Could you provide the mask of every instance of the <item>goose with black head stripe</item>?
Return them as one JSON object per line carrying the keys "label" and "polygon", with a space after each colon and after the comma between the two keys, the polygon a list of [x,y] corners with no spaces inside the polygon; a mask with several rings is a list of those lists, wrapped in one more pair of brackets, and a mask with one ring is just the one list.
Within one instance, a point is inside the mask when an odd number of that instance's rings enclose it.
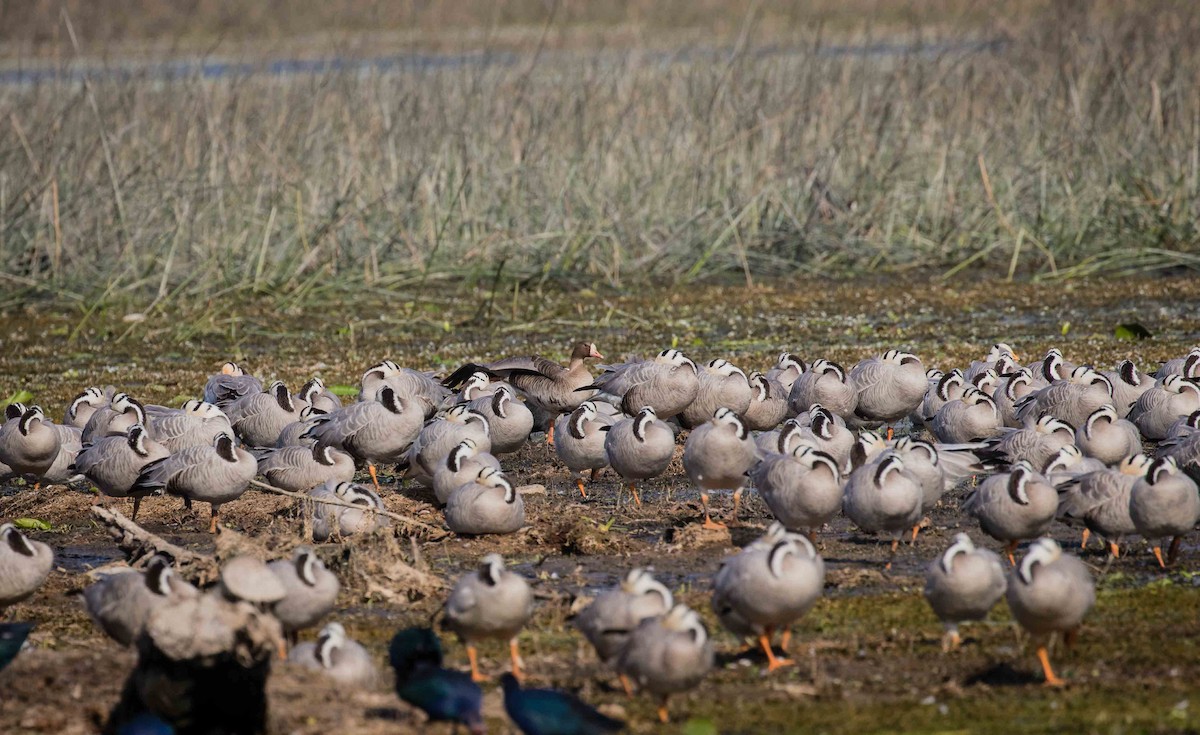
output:
{"label": "goose with black head stripe", "polygon": [[[1195,482],[1183,473],[1173,457],[1159,457],[1148,466],[1145,475],[1136,482],[1130,492],[1130,516],[1138,533],[1149,541],[1157,561],[1163,568],[1175,562],[1184,536],[1193,531],[1200,520],[1200,493]],[[1162,539],[1172,538],[1167,559],[1164,563],[1161,547]]]}
{"label": "goose with black head stripe", "polygon": [[348,482],[353,479],[355,472],[355,462],[350,454],[326,444],[317,443],[310,446],[288,446],[255,451],[259,472],[269,484],[293,492],[305,492],[328,481]]}
{"label": "goose with black head stripe", "polygon": [[172,409],[161,407],[147,407],[148,433],[171,452],[176,452],[188,447],[210,445],[218,434],[224,433],[233,434],[233,430],[228,418],[220,408],[211,403],[190,399],[178,409]]}
{"label": "goose with black head stripe", "polygon": [[490,432],[490,423],[486,417],[468,404],[458,404],[437,414],[422,427],[412,443],[407,455],[409,465],[407,476],[425,487],[431,487],[434,474],[440,464],[444,462],[450,451],[464,439],[471,438],[480,451],[490,452],[492,447]]}
{"label": "goose with black head stripe", "polygon": [[1133,361],[1127,359],[1122,361],[1111,371],[1104,371],[1104,375],[1108,378],[1113,390],[1113,397],[1112,404],[1119,417],[1126,417],[1139,397],[1156,384],[1155,378],[1139,371]]}
{"label": "goose with black head stripe", "polygon": [[628,641],[631,633],[644,619],[665,614],[673,604],[673,595],[648,569],[636,568],[627,573],[618,586],[604,591],[575,618],[575,626],[594,647],[601,661],[607,664],[612,662],[619,654]]}
{"label": "goose with black head stripe", "polygon": [[474,535],[515,533],[525,525],[524,501],[511,482],[501,471],[490,468],[483,468],[475,479],[454,490],[448,498],[445,513],[447,528],[458,534]]}
{"label": "goose with black head stripe", "polygon": [[596,402],[586,401],[570,414],[559,417],[556,421],[555,453],[571,473],[583,498],[587,495],[581,473],[590,469],[593,482],[599,470],[609,465],[605,448],[605,443],[608,433],[601,428],[615,424],[615,418],[600,414]]}
{"label": "goose with black head stripe", "polygon": [[797,415],[807,412],[815,405],[823,406],[844,420],[852,418],[857,407],[858,395],[854,386],[850,383],[845,370],[841,365],[819,357],[810,365],[809,369],[799,376],[793,384],[789,396],[789,406],[792,412]]}
{"label": "goose with black head stripe", "polygon": [[226,412],[235,433],[246,445],[253,447],[274,447],[286,426],[300,419],[300,411],[307,404],[292,395],[283,381],[275,381],[263,391],[246,395],[229,405]]}
{"label": "goose with black head stripe", "polygon": [[868,424],[888,424],[888,439],[893,435],[893,425],[921,405],[927,388],[925,369],[917,355],[897,350],[889,350],[880,356],[859,361],[851,370],[848,377],[859,396],[854,414],[857,419]]}
{"label": "goose with black head stripe", "polygon": [[42,409],[36,405],[28,407],[20,403],[12,403],[5,407],[5,421],[0,427],[0,463],[6,464],[12,473],[42,476],[51,467],[58,455],[62,445],[60,436],[46,419]]}
{"label": "goose with black head stripe", "polygon": [[[84,447],[75,459],[74,469],[92,481],[104,495],[120,498],[128,497],[142,470],[147,464],[168,457],[171,453],[165,446],[149,438],[142,424],[133,424],[124,436],[105,436]],[[134,505],[131,519],[135,521],[143,496],[134,494]]]}
{"label": "goose with black head stripe", "polygon": [[1075,444],[1075,431],[1071,425],[1053,416],[1042,416],[1032,424],[1013,429],[1003,428],[997,436],[985,440],[976,450],[979,457],[996,462],[1014,464],[1023,460],[1035,468],[1044,467],[1048,461],[1061,447]]}
{"label": "goose with black head stripe", "polygon": [[45,581],[54,566],[54,551],[49,545],[26,537],[12,523],[5,523],[0,526],[0,613],[6,608],[30,597]]}
{"label": "goose with black head stripe", "polygon": [[797,439],[801,442],[808,443],[832,457],[840,469],[847,471],[850,466],[851,455],[856,439],[854,432],[846,427],[845,423],[822,405],[816,404],[811,407],[807,413],[808,425],[799,432]]}
{"label": "goose with black head stripe", "polygon": [[693,486],[699,490],[704,513],[704,528],[723,528],[724,524],[712,522],[709,511],[709,493],[715,490],[733,490],[733,504],[732,519],[736,521],[742,491],[746,483],[748,471],[758,462],[759,453],[743,422],[732,409],[721,407],[716,409],[710,420],[690,433],[684,446],[683,465]]}
{"label": "goose with black head stripe", "polygon": [[210,533],[216,533],[220,506],[241,497],[257,473],[257,462],[252,454],[237,446],[229,434],[219,434],[210,446],[189,447],[162,459],[150,463],[145,466],[131,489],[131,494],[151,494],[161,491],[193,501],[206,502],[211,505]]}
{"label": "goose with black head stripe", "polygon": [[355,534],[364,534],[389,525],[389,519],[378,512],[385,509],[382,500],[370,487],[348,482],[327,482],[309,491],[314,499],[327,498],[349,503],[351,507],[321,503],[314,503],[312,522],[313,541],[323,542],[335,537],[343,538]]}
{"label": "goose with black head stripe", "polygon": [[806,371],[807,366],[802,358],[790,352],[782,352],[775,365],[767,371],[766,376],[769,380],[776,381],[783,387],[785,399],[790,392],[796,380]]}
{"label": "goose with black head stripe", "polygon": [[1160,382],[1170,375],[1177,375],[1188,378],[1200,378],[1200,346],[1191,348],[1186,355],[1168,360],[1159,367],[1154,375]]}
{"label": "goose with black head stripe", "polygon": [[1025,397],[1048,384],[1043,381],[1036,380],[1032,371],[1028,368],[1022,368],[1001,379],[991,394],[1005,427],[1016,428],[1022,426],[1016,415],[1015,404]]}
{"label": "goose with black head stripe", "polygon": [[385,384],[380,387],[375,400],[367,400],[348,405],[332,413],[308,418],[313,424],[303,436],[319,444],[332,446],[349,453],[359,462],[366,463],[377,491],[379,487],[376,464],[396,464],[403,460],[422,429],[424,418],[419,406],[399,395],[391,386]]}
{"label": "goose with black head stripe", "polygon": [[753,389],[752,399],[743,417],[747,427],[752,431],[766,431],[774,429],[785,419],[789,410],[786,390],[783,385],[757,372],[752,372],[749,381]]}
{"label": "goose with black head stripe", "polygon": [[956,368],[944,374],[930,386],[923,399],[919,412],[921,419],[921,425],[927,426],[932,421],[939,410],[947,403],[961,398],[966,388],[966,381],[960,369]]}
{"label": "goose with black head stripe", "polygon": [[150,560],[144,572],[132,570],[106,575],[83,590],[84,605],[92,619],[103,632],[122,646],[131,646],[136,643],[151,615],[160,606],[174,597],[194,597],[200,594],[196,588],[177,575],[166,557],[156,556]]}
{"label": "goose with black head stripe", "polygon": [[376,398],[384,386],[388,387],[398,396],[402,397],[418,411],[424,419],[430,419],[451,395],[450,390],[437,381],[433,374],[402,367],[391,360],[384,360],[366,370],[360,382],[359,402]]}
{"label": "goose with black head stripe", "polygon": [[1113,405],[1105,404],[1092,413],[1075,435],[1076,444],[1087,456],[1092,457],[1108,465],[1115,465],[1125,458],[1141,453],[1142,447],[1141,437],[1137,428],[1132,422],[1119,417],[1119,413]]}
{"label": "goose with black head stripe", "polygon": [[1014,553],[1020,541],[1036,538],[1046,532],[1055,518],[1058,507],[1058,494],[1054,487],[1025,460],[1014,465],[1011,471],[990,476],[967,497],[962,506],[965,512],[979,521],[981,529],[990,536],[1007,544],[1007,553],[1011,564],[1015,565]]}
{"label": "goose with black head stripe", "polygon": [[456,582],[444,606],[444,626],[456,634],[465,644],[473,678],[476,682],[488,679],[479,670],[476,647],[479,641],[487,639],[500,639],[508,642],[511,656],[512,672],[519,680],[522,676],[517,636],[531,618],[533,611],[533,593],[524,577],[505,568],[503,557],[498,554],[489,554],[482,559],[477,569],[464,575]]}
{"label": "goose with black head stripe", "polygon": [[331,622],[322,629],[316,642],[304,643],[295,646],[287,657],[288,662],[323,672],[339,684],[355,687],[371,687],[377,675],[372,656],[364,646],[349,638],[343,626],[336,622]]}
{"label": "goose with black head stripe", "polygon": [[517,451],[526,443],[534,426],[534,415],[515,395],[512,388],[501,384],[490,396],[473,399],[468,405],[487,420],[492,454],[499,455]]}
{"label": "goose with black head stripe", "polygon": [[1158,441],[1166,437],[1171,426],[1180,418],[1200,409],[1200,381],[1173,374],[1162,379],[1153,387],[1142,394],[1132,408],[1129,417],[1146,439],[1153,441]]}
{"label": "goose with black head stripe", "polygon": [[[860,466],[851,473],[843,494],[843,510],[848,518],[863,531],[882,533],[892,536],[891,555],[895,555],[901,535],[907,531],[917,529],[921,518],[923,491],[917,479],[905,469],[905,463],[896,452],[888,448],[872,463]],[[890,556],[885,568],[891,569],[892,560]]]}
{"label": "goose with black head stripe", "polygon": [[687,428],[698,427],[710,421],[718,408],[727,408],[739,417],[745,414],[753,399],[754,392],[744,371],[727,360],[718,358],[711,361],[703,368],[699,370],[697,375],[699,386],[695,399],[679,414],[680,422]]}
{"label": "goose with black head stripe", "polygon": [[290,642],[294,645],[299,631],[314,626],[334,609],[341,584],[336,575],[327,569],[311,548],[302,546],[295,549],[290,559],[281,559],[270,562],[267,567],[281,583],[285,592],[284,597],[274,604],[272,612],[279,621]]}
{"label": "goose with black head stripe", "polygon": [[[513,357],[482,365],[471,363],[462,366],[444,380],[444,384],[452,388],[457,387],[473,373],[482,370],[493,376],[504,379],[524,394],[529,405],[548,415],[552,423],[559,414],[571,412],[593,394],[588,388],[594,381],[587,364],[587,360],[604,358],[592,342],[578,342],[573,346],[568,364],[564,366],[540,355]],[[547,441],[553,441],[552,432]]]}
{"label": "goose with black head stripe", "polygon": [[1018,420],[1026,424],[1042,416],[1053,416],[1075,427],[1082,426],[1090,414],[1113,400],[1113,390],[1109,379],[1088,366],[1078,366],[1071,371],[1068,378],[1056,381],[1018,401],[1014,406]]}
{"label": "goose with black head stripe", "polygon": [[146,411],[142,403],[125,393],[119,392],[114,395],[110,405],[102,406],[94,411],[81,431],[81,440],[85,443],[93,442],[105,436],[121,436],[135,423],[146,425]]}
{"label": "goose with black head stripe", "polygon": [[328,389],[324,381],[318,377],[313,377],[301,387],[297,394],[301,402],[323,413],[329,413],[341,408],[342,404],[340,397]]}
{"label": "goose with black head stripe", "polygon": [[481,451],[474,439],[467,437],[458,443],[447,456],[445,461],[436,468],[433,476],[432,487],[439,503],[445,504],[455,489],[475,480],[484,469],[501,470],[500,461],[489,452]]}
{"label": "goose with black head stripe", "polygon": [[643,407],[651,407],[660,418],[667,419],[679,414],[694,401],[699,390],[698,366],[681,351],[672,348],[663,351],[650,360],[639,360],[621,364],[600,366],[603,371],[588,388],[598,391],[592,400],[607,402],[620,407],[629,415],[634,415]]}
{"label": "goose with black head stripe", "polygon": [[657,417],[653,408],[648,406],[640,409],[634,417],[619,421],[608,428],[605,443],[605,452],[612,469],[627,483],[636,503],[640,506],[641,502],[636,489],[636,482],[659,476],[666,471],[674,455],[675,437],[671,427]]}
{"label": "goose with black head stripe", "polygon": [[982,620],[1004,595],[1007,587],[1006,573],[999,556],[990,550],[977,548],[966,533],[957,533],[951,546],[928,566],[925,577],[924,596],[934,613],[944,625],[945,633],[942,641],[943,651],[957,649],[962,642],[958,627],[962,622]]}
{"label": "goose with black head stripe", "polygon": [[811,539],[819,529],[834,518],[842,507],[843,495],[840,471],[836,461],[829,455],[808,445],[800,444],[791,453],[771,453],[764,457],[750,474],[754,485],[775,518],[789,530],[804,531]]}
{"label": "goose with black head stripe", "polygon": [[968,387],[958,399],[949,400],[939,408],[928,426],[940,442],[951,444],[974,442],[989,438],[999,433],[1002,426],[1002,418],[992,398],[982,391],[975,388]]}
{"label": "goose with black head stripe", "polygon": [[105,394],[99,387],[88,387],[72,400],[64,416],[63,424],[75,427],[82,430],[87,424],[92,415],[99,409],[110,404],[110,396]]}
{"label": "goose with black head stripe", "polygon": [[1037,654],[1045,675],[1045,684],[1049,686],[1063,686],[1066,682],[1055,675],[1049,661],[1048,648],[1049,638],[1058,632],[1069,643],[1074,637],[1084,618],[1095,602],[1094,582],[1086,565],[1074,556],[1064,553],[1057,543],[1047,538],[1040,538],[1035,541],[1010,579],[1006,595],[1009,607],[1016,621],[1031,634],[1037,644]]}
{"label": "goose with black head stripe", "polygon": [[789,627],[807,612],[821,595],[825,576],[824,563],[809,540],[804,536],[787,533],[782,524],[775,522],[767,531],[763,538],[747,547],[738,554],[724,560],[715,577],[712,607],[724,626],[736,635],[757,638],[767,657],[769,672],[790,664],[791,660],[777,658],[772,648],[772,637],[777,630],[785,633],[782,648],[786,654]]}
{"label": "goose with black head stripe", "polygon": [[261,380],[247,374],[241,366],[233,362],[227,362],[222,365],[220,372],[211,376],[206,383],[203,394],[204,401],[215,405],[223,409],[244,396],[263,391]]}
{"label": "goose with black head stripe", "polygon": [[1132,487],[1145,473],[1151,460],[1140,452],[1122,460],[1116,467],[1102,469],[1073,478],[1057,486],[1060,495],[1058,517],[1068,524],[1081,523],[1085,526],[1083,541],[1084,547],[1091,532],[1097,533],[1106,541],[1114,558],[1119,557],[1119,544],[1123,536],[1135,533],[1136,529],[1130,514],[1130,502]]}

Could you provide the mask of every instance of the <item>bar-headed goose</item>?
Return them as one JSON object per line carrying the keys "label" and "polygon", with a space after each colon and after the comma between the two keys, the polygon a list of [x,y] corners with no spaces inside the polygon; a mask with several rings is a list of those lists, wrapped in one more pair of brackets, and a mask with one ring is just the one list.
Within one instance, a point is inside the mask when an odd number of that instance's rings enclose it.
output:
{"label": "bar-headed goose", "polygon": [[1013,616],[1037,641],[1037,654],[1045,675],[1045,683],[1049,686],[1063,686],[1065,682],[1054,674],[1048,657],[1048,639],[1057,632],[1069,640],[1074,635],[1095,601],[1094,582],[1086,566],[1077,558],[1063,552],[1057,543],[1047,538],[1039,538],[1032,545],[1018,568],[1014,570],[1008,585],[1006,597]]}

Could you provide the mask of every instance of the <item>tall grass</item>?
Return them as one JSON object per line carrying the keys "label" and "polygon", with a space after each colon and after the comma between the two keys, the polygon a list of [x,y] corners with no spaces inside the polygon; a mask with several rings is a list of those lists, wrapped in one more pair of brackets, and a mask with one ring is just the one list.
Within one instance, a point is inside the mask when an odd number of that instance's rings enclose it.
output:
{"label": "tall grass", "polygon": [[1010,277],[1092,274],[1200,264],[1197,221],[1200,186],[1200,9],[1172,3],[1119,15],[1084,4],[1055,4],[1020,33],[982,52],[935,51],[883,56],[835,53],[819,30],[798,29],[787,48],[761,47],[754,13],[747,15],[734,46],[715,52],[685,48],[676,56],[625,51],[574,53],[543,48],[509,58],[507,63],[399,72],[345,72],[282,78],[254,75],[230,79],[128,80],[0,88],[0,264],[0,291],[17,300],[39,292],[93,303],[122,294],[157,300],[211,298],[233,291],[257,291],[293,300],[329,288],[393,289],[467,279],[623,286],[729,276],[748,281],[796,273],[833,275],[936,267],[951,276],[982,270]]}

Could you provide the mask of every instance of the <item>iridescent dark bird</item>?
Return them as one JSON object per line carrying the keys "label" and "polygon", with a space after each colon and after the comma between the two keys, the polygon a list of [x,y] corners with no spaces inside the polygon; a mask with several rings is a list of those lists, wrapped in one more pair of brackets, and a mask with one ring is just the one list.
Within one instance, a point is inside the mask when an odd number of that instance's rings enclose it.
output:
{"label": "iridescent dark bird", "polygon": [[482,691],[467,673],[441,668],[442,654],[440,643],[435,633],[427,628],[410,628],[398,632],[391,641],[389,648],[389,661],[396,674],[396,693],[402,700],[424,711],[432,721],[446,721],[465,724],[472,734],[485,732],[481,713]]}
{"label": "iridescent dark bird", "polygon": [[505,708],[509,716],[525,735],[598,735],[622,730],[625,726],[624,722],[605,716],[573,695],[563,692],[547,689],[522,689],[517,679],[509,672],[501,677]]}
{"label": "iridescent dark bird", "polygon": [[10,664],[18,654],[33,627],[33,623],[8,623],[0,625],[0,671]]}

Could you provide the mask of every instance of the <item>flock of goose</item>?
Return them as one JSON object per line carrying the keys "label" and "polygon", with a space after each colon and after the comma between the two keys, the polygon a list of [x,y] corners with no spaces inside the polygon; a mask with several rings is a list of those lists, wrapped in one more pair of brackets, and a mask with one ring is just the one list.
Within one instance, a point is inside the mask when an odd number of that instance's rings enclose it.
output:
{"label": "flock of goose", "polygon": [[[464,365],[443,379],[386,360],[365,371],[357,401],[345,404],[316,377],[293,395],[281,381],[266,385],[229,362],[204,385],[203,398],[176,408],[143,404],[126,393],[89,387],[70,403],[62,423],[53,423],[39,406],[8,405],[0,432],[0,474],[51,484],[89,480],[104,496],[133,499],[133,518],[144,498],[164,493],[211,505],[210,532],[218,527],[221,506],[239,499],[258,475],[275,487],[312,496],[312,541],[334,540],[386,526],[377,466],[394,465],[444,504],[445,526],[459,535],[510,534],[526,526],[523,499],[500,463],[542,430],[584,499],[599,470],[610,468],[640,506],[637,483],[665,474],[683,440],[682,464],[702,503],[704,527],[723,528],[709,513],[713,493],[732,493],[731,523],[736,521],[742,491],[753,486],[776,519],[763,536],[724,561],[713,578],[712,610],[727,629],[762,645],[770,672],[789,663],[773,647],[776,632],[786,656],[790,628],[821,597],[826,569],[815,544],[818,532],[841,512],[861,531],[890,537],[892,553],[910,531],[915,543],[923,515],[961,483],[971,486],[960,509],[1003,546],[1008,560],[960,535],[927,566],[925,597],[946,628],[945,648],[959,646],[958,624],[983,618],[1004,597],[1016,621],[1034,636],[1047,685],[1062,684],[1048,661],[1048,637],[1074,635],[1095,599],[1091,572],[1046,535],[1057,521],[1099,535],[1117,558],[1123,538],[1140,535],[1163,568],[1176,561],[1182,539],[1200,520],[1200,347],[1145,374],[1127,359],[1109,372],[1070,363],[1056,348],[1024,367],[1004,343],[962,369],[926,370],[917,356],[894,349],[846,368],[826,359],[807,362],[786,352],[768,372],[748,374],[725,359],[698,365],[677,349],[591,371],[587,362],[602,358],[594,344],[580,342],[565,366],[539,356]],[[305,545],[290,558],[265,563],[245,555],[226,562],[215,585],[203,592],[174,572],[170,559],[158,555],[136,572],[108,575],[85,590],[85,606],[105,634],[139,650],[139,670],[230,656],[261,663],[278,654],[351,684],[375,678],[374,657],[336,622],[325,625],[315,642],[298,644],[297,632],[318,626],[334,609],[340,582]],[[399,696],[437,718],[481,728],[477,642],[491,638],[509,641],[513,672],[504,678],[505,707],[525,733],[606,732],[623,727],[565,693],[522,688],[517,636],[531,618],[535,601],[527,581],[492,553],[455,584],[444,606],[444,624],[466,644],[471,675],[444,668],[438,638],[425,628],[401,631],[388,650]],[[698,686],[713,665],[713,645],[700,618],[645,569],[634,569],[577,616],[576,625],[632,696],[633,688],[658,696],[665,722],[667,696]],[[31,596],[50,573],[54,550],[7,523],[0,528],[0,610]],[[148,717],[188,732],[188,719],[143,691],[119,725],[131,729]],[[13,623],[0,629],[0,667],[15,655],[29,626]],[[364,467],[372,484],[353,482]],[[1018,562],[1019,543],[1031,542]]]}

